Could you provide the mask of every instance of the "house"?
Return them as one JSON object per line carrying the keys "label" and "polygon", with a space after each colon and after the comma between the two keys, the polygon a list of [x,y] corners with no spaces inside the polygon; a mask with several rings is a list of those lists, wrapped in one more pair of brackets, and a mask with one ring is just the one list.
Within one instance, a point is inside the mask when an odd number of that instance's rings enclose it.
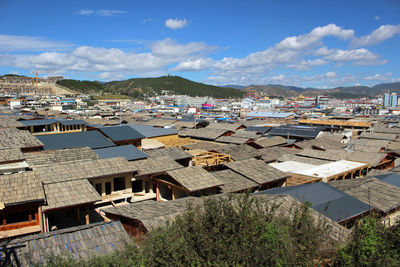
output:
{"label": "house", "polygon": [[277,169],[290,175],[287,184],[291,186],[300,184],[320,182],[327,182],[332,180],[345,179],[351,179],[359,177],[363,175],[370,166],[369,164],[365,163],[343,160],[332,162],[320,165],[316,165],[304,163],[293,161],[288,161],[276,163],[270,163],[269,165]]}
{"label": "house", "polygon": [[65,149],[57,150],[49,151],[49,150],[34,152],[24,153],[23,157],[30,168],[36,169],[34,167],[45,165],[49,165],[63,162],[80,161],[99,159],[100,157],[93,150],[88,147],[80,147],[78,148]]}
{"label": "house", "polygon": [[335,181],[328,183],[332,186],[343,192],[356,198],[372,208],[378,213],[383,224],[387,227],[397,225],[400,218],[400,188],[393,185],[372,177],[353,180]]}
{"label": "house", "polygon": [[233,134],[234,132],[229,130],[223,129],[208,129],[208,127],[204,128],[198,129],[186,129],[179,131],[179,136],[182,137],[190,137],[190,138],[203,140],[214,141],[220,137],[223,136],[229,136]]}
{"label": "house", "polygon": [[348,120],[342,121],[344,120],[322,119],[301,119],[297,122],[301,125],[320,126],[329,126],[341,129],[352,129],[367,130],[371,128],[371,123],[367,121],[352,120]]}
{"label": "house", "polygon": [[166,175],[153,178],[151,178],[157,182],[157,200],[172,200],[188,196],[205,196],[215,194],[219,192],[218,186],[220,186],[224,184],[209,172],[208,172],[200,166],[193,166],[166,171]]}
{"label": "house", "polygon": [[25,172],[23,173],[19,173],[7,175],[0,175],[0,239],[24,235],[39,232],[43,232],[42,207],[46,199],[41,180],[41,178],[37,172]]}
{"label": "house", "polygon": [[0,116],[0,128],[16,128],[23,127],[24,125],[18,121],[16,117],[8,116]]}
{"label": "house", "polygon": [[301,125],[283,125],[275,127],[268,131],[268,135],[271,136],[281,136],[288,139],[294,139],[298,140],[313,139],[317,138],[320,133],[321,133],[322,129],[321,127],[299,126]]}
{"label": "house", "polygon": [[97,148],[101,148],[115,146],[115,144],[98,131],[88,131],[82,132],[59,134],[55,134],[41,135],[36,136],[44,145],[44,150],[55,150],[62,149],[83,147],[87,146],[93,149]]}
{"label": "house", "polygon": [[32,120],[24,120],[18,121],[24,126],[19,129],[25,129],[35,135],[49,134],[60,133],[66,133],[81,132],[86,131],[87,122],[83,120],[76,120],[54,119],[36,119]]}
{"label": "house", "polygon": [[0,174],[8,174],[26,171],[29,167],[30,166],[26,163],[24,154],[21,152],[20,148],[7,148],[5,149],[0,149]]}
{"label": "house", "polygon": [[241,145],[233,145],[217,147],[215,151],[223,154],[230,155],[233,160],[240,160],[252,158],[259,157],[263,154],[262,153],[253,147],[249,145],[245,144]]}
{"label": "house", "polygon": [[210,123],[206,128],[210,130],[217,129],[221,129],[228,130],[234,132],[241,129],[245,129],[247,127],[243,124],[237,123]]}
{"label": "house", "polygon": [[315,210],[328,217],[334,221],[348,228],[350,228],[362,217],[370,213],[370,207],[363,202],[337,189],[330,184],[324,183],[315,183],[313,184],[306,184],[294,186],[274,188],[256,193],[256,195],[260,194],[271,195],[288,195],[303,203],[307,202],[311,203],[311,207]]}
{"label": "house", "polygon": [[249,112],[245,117],[246,118],[250,118],[259,120],[274,119],[284,120],[293,119],[295,114],[293,113],[275,112],[256,111],[251,111],[253,112]]}
{"label": "house", "polygon": [[288,144],[287,143],[287,141],[284,137],[278,136],[274,136],[276,137],[263,137],[258,139],[254,141],[249,143],[249,145],[250,145],[257,149],[271,147]]}
{"label": "house", "polygon": [[193,155],[189,153],[188,152],[176,147],[169,147],[171,148],[166,148],[150,150],[146,151],[146,153],[150,158],[154,158],[154,159],[158,158],[169,157],[169,158],[174,160],[180,164],[185,167],[189,166],[193,157]]}
{"label": "house", "polygon": [[250,143],[253,139],[245,137],[241,137],[235,136],[231,135],[233,136],[222,136],[216,139],[215,141],[217,142],[231,144],[235,144],[239,145],[243,144]]}
{"label": "house", "polygon": [[254,192],[259,186],[259,184],[250,179],[249,179],[242,175],[230,169],[226,169],[226,170],[215,171],[210,173],[223,183],[223,185],[219,187],[221,188],[221,193],[237,193]]}
{"label": "house", "polygon": [[97,130],[99,131],[105,136],[111,140],[117,145],[133,145],[140,148],[141,142],[141,140],[146,137],[145,136],[131,127],[130,128],[128,125],[118,126],[98,127]]}
{"label": "house", "polygon": [[167,147],[175,146],[180,143],[180,139],[178,135],[178,131],[176,129],[170,128],[159,128],[149,125],[132,124],[128,124],[128,126],[132,128],[141,134],[147,139],[155,140],[162,143],[163,144]]}
{"label": "house", "polygon": [[19,130],[15,128],[2,128],[0,131],[0,149],[17,148],[21,149],[22,152],[26,152],[35,151],[43,149],[44,145],[40,140],[27,131],[23,130]]}
{"label": "house", "polygon": [[74,259],[80,259],[85,260],[94,256],[102,256],[107,255],[116,251],[124,249],[125,243],[129,242],[130,238],[119,221],[97,223],[68,228],[60,230],[23,237],[12,240],[5,246],[8,252],[12,254],[11,258],[16,262],[19,262],[20,266],[29,266],[44,265],[49,256],[56,256],[70,257]]}
{"label": "house", "polygon": [[258,189],[263,190],[270,188],[284,186],[286,185],[286,180],[290,176],[277,169],[270,166],[263,161],[252,158],[248,159],[234,161],[224,164],[224,166],[233,171],[249,179],[258,184]]}
{"label": "house", "polygon": [[105,148],[93,149],[93,152],[99,156],[99,157],[104,159],[108,158],[123,157],[127,160],[130,161],[145,159],[148,157],[146,154],[133,145],[120,145],[122,146],[107,147]]}

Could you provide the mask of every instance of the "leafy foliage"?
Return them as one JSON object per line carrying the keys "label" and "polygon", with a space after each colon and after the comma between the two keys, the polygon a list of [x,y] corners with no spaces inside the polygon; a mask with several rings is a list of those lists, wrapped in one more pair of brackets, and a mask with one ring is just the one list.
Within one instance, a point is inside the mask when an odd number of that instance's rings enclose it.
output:
{"label": "leafy foliage", "polygon": [[352,238],[347,245],[339,250],[337,264],[339,266],[400,266],[400,228],[395,229],[393,230],[384,228],[382,224],[374,218],[368,217],[360,221],[359,225],[356,225],[355,231]]}

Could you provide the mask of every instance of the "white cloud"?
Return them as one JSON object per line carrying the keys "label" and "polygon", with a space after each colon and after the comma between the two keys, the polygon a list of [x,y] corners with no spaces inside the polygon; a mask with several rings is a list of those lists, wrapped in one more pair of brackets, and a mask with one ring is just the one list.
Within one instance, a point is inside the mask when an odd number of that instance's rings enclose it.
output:
{"label": "white cloud", "polygon": [[210,68],[210,66],[212,66],[214,61],[210,58],[190,58],[186,60],[181,62],[174,68],[173,67],[173,71],[199,71],[204,70]]}
{"label": "white cloud", "polygon": [[386,60],[381,60],[378,55],[373,53],[365,48],[355,49],[344,50],[340,49],[333,49],[321,48],[316,51],[316,55],[324,56],[324,59],[342,63],[347,62],[353,62],[354,65],[377,65],[386,63]]}
{"label": "white cloud", "polygon": [[308,70],[312,69],[312,67],[324,65],[329,63],[328,62],[322,59],[316,59],[314,60],[303,60],[297,63],[287,65],[288,68],[292,68],[298,70]]}
{"label": "white cloud", "polygon": [[101,9],[97,10],[89,9],[82,9],[78,11],[78,14],[87,16],[91,15],[95,15],[99,16],[108,17],[115,16],[120,14],[124,14],[128,13],[127,11],[112,9]]}
{"label": "white cloud", "polygon": [[400,24],[398,25],[383,25],[379,27],[379,28],[375,30],[369,35],[364,36],[357,38],[354,39],[352,43],[353,46],[365,46],[378,44],[392,37],[397,34],[400,34]]}
{"label": "white cloud", "polygon": [[47,52],[36,55],[9,55],[11,54],[0,55],[0,65],[20,68],[25,69],[49,70],[65,72],[69,71],[92,72],[100,72],[99,77],[112,80],[127,75],[159,75],[166,74],[170,64],[176,64],[189,58],[206,53],[214,48],[203,43],[197,43],[179,44],[170,38],[156,42],[151,47],[151,51],[142,53],[127,52],[120,49],[84,46],[78,47],[67,53],[51,52]]}
{"label": "white cloud", "polygon": [[336,73],[334,72],[328,72],[324,75],[326,75],[326,77],[331,78],[336,77]]}
{"label": "white cloud", "polygon": [[186,27],[188,25],[188,21],[185,19],[177,19],[179,18],[171,19],[171,18],[165,21],[165,26],[168,28],[173,29],[171,30],[180,29]]}
{"label": "white cloud", "polygon": [[4,35],[0,35],[0,52],[4,52],[27,51],[48,51],[61,50],[72,47],[72,45],[68,43],[64,42],[52,41],[46,40],[42,37],[28,36]]}

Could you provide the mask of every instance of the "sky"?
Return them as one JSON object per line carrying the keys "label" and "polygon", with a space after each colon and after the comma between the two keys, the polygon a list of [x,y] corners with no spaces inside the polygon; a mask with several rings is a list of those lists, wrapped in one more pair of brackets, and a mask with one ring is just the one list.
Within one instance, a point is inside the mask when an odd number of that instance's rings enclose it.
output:
{"label": "sky", "polygon": [[222,0],[183,1],[173,0],[148,1],[99,0],[37,1],[0,0],[0,74],[11,73],[30,76],[37,71],[40,76],[62,75],[72,79],[108,81],[142,77],[156,77],[164,75],[177,75],[194,81],[218,85],[278,84],[318,88],[332,88],[341,86],[365,85],[370,86],[381,83],[400,82],[400,0],[350,0],[344,1],[306,0],[302,1]]}

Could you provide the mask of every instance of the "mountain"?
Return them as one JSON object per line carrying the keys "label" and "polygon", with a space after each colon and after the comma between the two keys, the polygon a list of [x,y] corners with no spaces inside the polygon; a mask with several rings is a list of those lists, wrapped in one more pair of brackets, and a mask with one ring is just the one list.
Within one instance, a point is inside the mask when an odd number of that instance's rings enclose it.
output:
{"label": "mountain", "polygon": [[104,83],[94,81],[62,80],[57,82],[58,84],[79,92],[89,94],[99,94],[106,93],[127,95],[133,97],[139,97],[144,95],[153,96],[162,94],[167,91],[172,94],[176,94],[194,96],[210,96],[218,98],[242,97],[245,92],[232,88],[219,87],[191,81],[178,76],[171,76],[169,75],[156,78],[136,78],[120,81],[115,81]]}
{"label": "mountain", "polygon": [[236,85],[225,85],[221,87],[228,88],[232,88],[240,90],[246,88],[246,86]]}
{"label": "mountain", "polygon": [[350,98],[371,97],[375,97],[379,95],[383,95],[385,91],[396,92],[400,92],[400,82],[395,83],[386,83],[378,84],[372,87],[364,86],[359,86],[339,87],[328,89],[308,88],[304,88],[292,86],[288,86],[276,84],[260,85],[255,85],[249,86],[241,90],[249,92],[256,91],[262,94],[262,95],[275,96],[292,97],[297,96],[300,94],[307,96],[314,96],[324,94],[328,95],[335,98]]}

